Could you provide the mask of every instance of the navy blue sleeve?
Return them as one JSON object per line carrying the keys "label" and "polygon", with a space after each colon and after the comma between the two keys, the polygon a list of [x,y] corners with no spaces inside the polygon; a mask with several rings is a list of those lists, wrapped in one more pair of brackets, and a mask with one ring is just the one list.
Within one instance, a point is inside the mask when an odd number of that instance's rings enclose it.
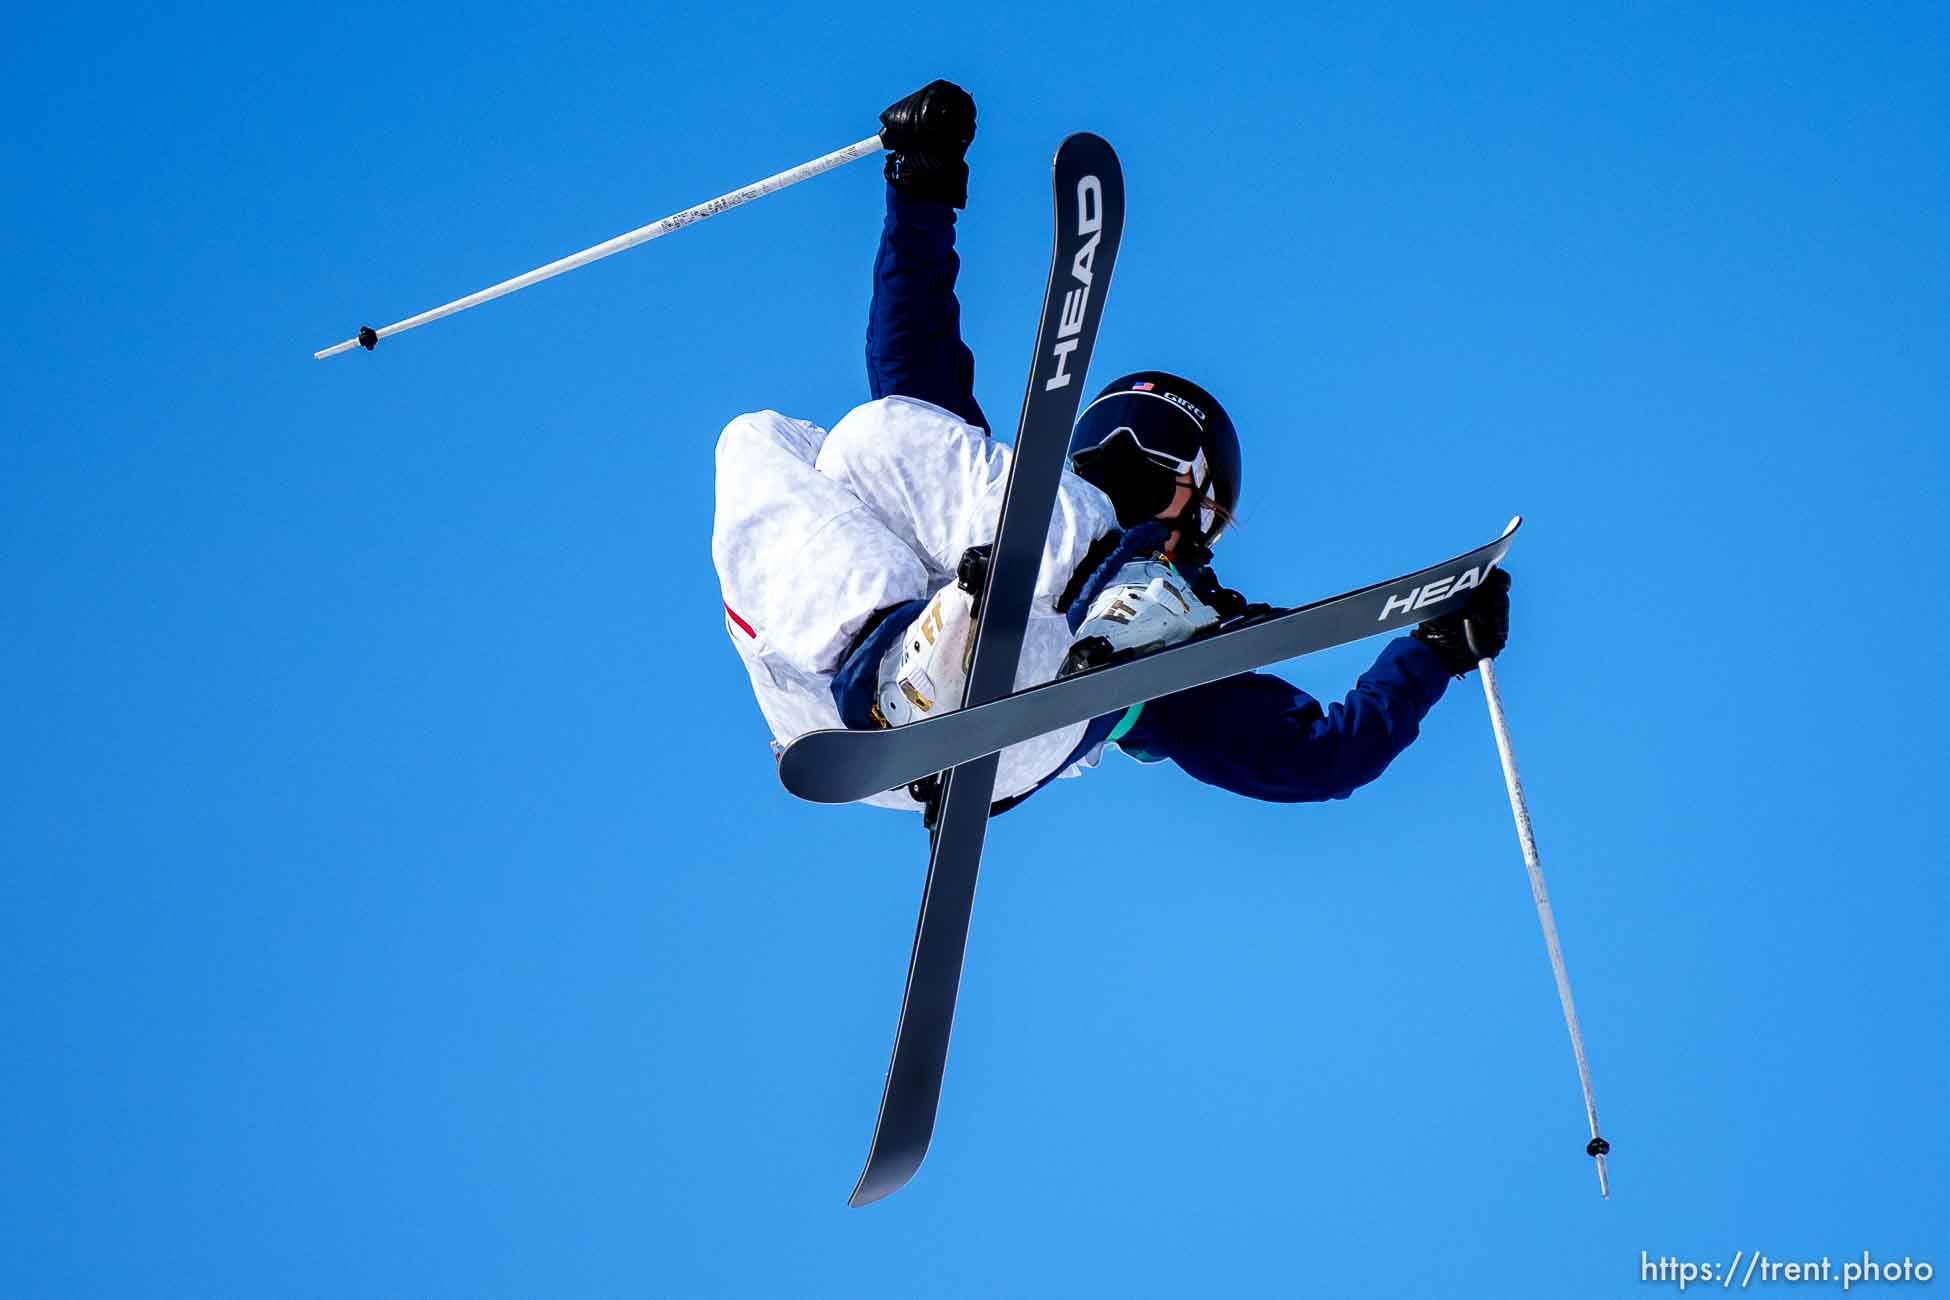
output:
{"label": "navy blue sleeve", "polygon": [[1412,637],[1392,640],[1344,701],[1323,709],[1312,697],[1276,676],[1246,673],[1146,703],[1134,726],[1116,743],[1144,762],[1169,759],[1200,781],[1264,801],[1303,802],[1342,798],[1374,779],[1419,735],[1419,723],[1445,691],[1450,676],[1433,651]]}
{"label": "navy blue sleeve", "polygon": [[954,247],[956,212],[949,204],[907,196],[890,186],[886,187],[886,214],[873,272],[873,292],[866,338],[866,360],[870,393],[874,399],[899,394],[940,405],[977,428],[991,428],[973,394],[974,358],[959,333],[959,304],[954,291],[960,263]]}

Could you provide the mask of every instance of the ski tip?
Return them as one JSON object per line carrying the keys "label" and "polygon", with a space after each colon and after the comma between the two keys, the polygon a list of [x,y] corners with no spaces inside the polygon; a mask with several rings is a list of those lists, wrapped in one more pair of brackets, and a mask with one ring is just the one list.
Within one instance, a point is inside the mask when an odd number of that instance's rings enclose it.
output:
{"label": "ski tip", "polygon": [[1064,137],[1052,159],[1052,167],[1060,165],[1066,154],[1074,156],[1094,153],[1099,155],[1097,166],[1117,170],[1121,180],[1121,167],[1114,147],[1103,137],[1091,132],[1077,132]]}
{"label": "ski tip", "polygon": [[1522,516],[1519,514],[1512,516],[1502,534],[1503,537],[1508,537],[1517,531],[1522,522]]}

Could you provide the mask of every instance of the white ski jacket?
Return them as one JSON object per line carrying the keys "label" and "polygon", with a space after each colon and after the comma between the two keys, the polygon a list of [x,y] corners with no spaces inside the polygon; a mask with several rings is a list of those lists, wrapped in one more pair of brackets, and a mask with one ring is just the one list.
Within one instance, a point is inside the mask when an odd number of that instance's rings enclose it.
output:
{"label": "white ski jacket", "polygon": [[[876,611],[929,596],[952,579],[964,550],[993,541],[1008,477],[1010,450],[942,407],[902,396],[856,406],[829,431],[769,410],[738,416],[725,427],[717,446],[713,559],[720,579],[727,632],[743,662],[777,750],[806,731],[843,725],[830,686],[846,650]],[[1066,470],[1055,507],[1017,675],[1017,689],[1052,680],[1073,638],[1055,603],[1092,543],[1117,527],[1112,503],[1097,489]],[[1048,777],[1080,744],[1087,724],[1081,723],[1003,751],[996,788],[997,800],[1024,793]],[[903,790],[876,795],[866,803],[914,812],[921,806]],[[1096,763],[1094,753],[1061,776]]]}

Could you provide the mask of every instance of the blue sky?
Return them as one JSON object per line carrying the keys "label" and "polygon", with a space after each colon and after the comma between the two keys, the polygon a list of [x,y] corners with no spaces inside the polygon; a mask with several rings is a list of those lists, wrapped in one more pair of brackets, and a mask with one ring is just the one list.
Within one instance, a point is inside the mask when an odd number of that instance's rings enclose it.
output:
{"label": "blue sky", "polygon": [[[6,143],[0,650],[0,1007],[4,1007],[0,1290],[11,1296],[1635,1295],[1641,1255],[1947,1259],[1944,728],[1945,391],[1950,371],[1950,25],[1936,5],[1511,8],[952,8],[501,6],[30,10],[0,52]],[[877,1207],[846,1209],[880,1091],[926,858],[913,822],[786,797],[721,620],[708,550],[713,437],[731,414],[767,405],[829,424],[865,395],[860,349],[881,182],[868,162],[361,355],[310,360],[361,322],[396,319],[868,134],[882,105],[937,74],[970,86],[981,105],[961,294],[983,402],[1002,421],[1018,407],[1048,250],[1047,159],[1068,130],[1102,132],[1123,154],[1131,209],[1094,372],[1180,369],[1222,395],[1246,439],[1244,521],[1219,550],[1221,576],[1256,598],[1296,602],[1421,566],[1524,515],[1504,686],[1612,1141],[1615,1199],[1596,1197],[1575,1079],[1475,680],[1457,684],[1381,782],[1333,806],[1259,806],[1120,759],[994,823],[935,1147],[913,1186]],[[1316,695],[1338,696],[1380,646],[1367,643],[1287,666]]]}

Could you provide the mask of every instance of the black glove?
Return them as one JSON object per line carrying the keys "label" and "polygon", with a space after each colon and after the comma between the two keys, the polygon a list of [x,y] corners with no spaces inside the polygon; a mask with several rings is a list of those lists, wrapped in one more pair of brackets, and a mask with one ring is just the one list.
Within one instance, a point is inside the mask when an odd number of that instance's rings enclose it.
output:
{"label": "black glove", "polygon": [[885,165],[885,177],[898,189],[915,197],[947,203],[958,209],[966,206],[968,169],[963,159],[976,131],[975,103],[965,90],[950,82],[938,79],[885,109],[880,116],[882,144],[891,151]]}
{"label": "black glove", "polygon": [[1493,568],[1462,609],[1422,622],[1411,634],[1435,651],[1449,671],[1459,677],[1474,669],[1480,659],[1493,659],[1506,646],[1509,629],[1509,589],[1512,581],[1506,570]]}
{"label": "black glove", "polygon": [[1209,564],[1211,551],[1199,543],[1186,543],[1180,547],[1174,561],[1181,569],[1190,571],[1193,592],[1224,619],[1246,612],[1253,607],[1240,592],[1223,586]]}

